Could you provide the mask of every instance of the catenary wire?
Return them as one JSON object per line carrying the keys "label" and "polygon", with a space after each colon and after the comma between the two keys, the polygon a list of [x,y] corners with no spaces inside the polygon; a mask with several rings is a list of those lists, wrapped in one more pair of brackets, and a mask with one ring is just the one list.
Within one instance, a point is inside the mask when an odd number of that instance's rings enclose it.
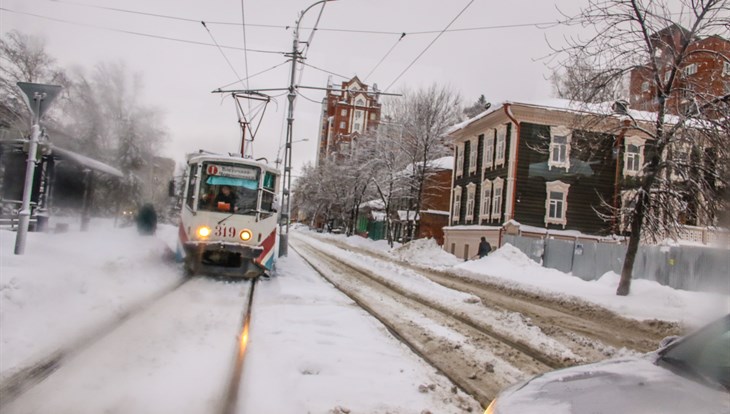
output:
{"label": "catenary wire", "polygon": [[[200,19],[187,18],[157,13],[152,13],[133,10],[102,6],[64,0],[45,0],[54,3],[68,4],[77,6],[146,16],[179,21],[198,23]],[[500,25],[484,26],[450,29],[444,31],[448,32],[474,31],[513,28],[528,27],[544,28],[562,25],[566,25],[569,23],[562,21],[522,23]],[[386,35],[401,35],[403,31],[387,31],[360,29],[330,28],[316,28],[320,31]],[[292,27],[288,25],[262,24],[247,23],[246,25],[250,27],[256,27],[288,30]],[[406,32],[409,36],[423,35],[441,33],[443,30],[426,30],[422,31]],[[238,22],[212,21],[207,21],[207,25],[220,25],[239,26],[243,24]],[[301,29],[306,30],[313,29],[313,27],[302,27]],[[576,23],[581,21],[579,18]]]}
{"label": "catenary wire", "polygon": [[[205,46],[210,46],[217,47],[217,45],[208,43],[170,37],[126,30],[78,22],[62,19],[27,12],[23,12],[6,8],[7,7],[0,7],[0,11],[18,14],[56,22],[107,31],[133,35],[138,36],[158,39],[190,44]],[[248,49],[247,52],[263,53],[270,54],[285,55],[286,52],[255,49]],[[240,47],[221,45],[219,47],[226,49],[239,50],[244,50]]]}
{"label": "catenary wire", "polygon": [[[246,27],[245,18],[245,12],[244,1],[246,0],[241,0],[240,5],[241,3],[241,18],[242,26],[241,24],[243,38],[244,52],[244,65],[245,85],[246,89],[250,89],[249,83],[248,78],[249,80],[248,58],[246,50],[247,48]],[[251,104],[249,99],[248,106],[249,112],[251,112]]]}
{"label": "catenary wire", "polygon": [[395,79],[391,84],[386,87],[384,91],[388,91],[420,58],[443,34],[469,7],[473,4],[474,0],[470,0],[467,4],[449,23],[426,47],[423,51],[416,56],[413,60]]}
{"label": "catenary wire", "polygon": [[383,63],[383,62],[392,52],[395,48],[406,35],[404,31],[400,36],[393,45],[388,51],[374,67],[370,71],[365,77],[363,80],[365,83],[372,73]]}
{"label": "catenary wire", "polygon": [[261,71],[251,75],[244,79],[239,79],[227,84],[217,88],[218,90],[227,88],[234,84],[241,82],[242,80],[246,81],[264,73],[268,72],[286,64],[290,62],[290,59],[288,59],[283,62]]}
{"label": "catenary wire", "polygon": [[235,68],[219,45],[218,43],[204,21],[200,22],[205,29],[209,35],[211,39],[215,44],[230,68],[234,73],[239,80],[242,86],[246,87],[246,85],[242,79],[243,79],[237,72]]}

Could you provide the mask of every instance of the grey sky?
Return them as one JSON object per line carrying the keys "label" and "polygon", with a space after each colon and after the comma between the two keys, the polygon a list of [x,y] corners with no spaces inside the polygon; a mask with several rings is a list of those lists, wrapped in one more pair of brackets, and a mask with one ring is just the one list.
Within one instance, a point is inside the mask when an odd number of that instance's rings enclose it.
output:
{"label": "grey sky", "polygon": [[[80,65],[89,69],[101,61],[123,61],[131,71],[142,75],[146,88],[141,102],[162,108],[171,139],[161,153],[180,162],[186,153],[202,148],[219,152],[238,152],[241,138],[233,100],[210,92],[224,85],[243,89],[242,83],[233,83],[237,77],[218,48],[127,33],[132,32],[210,44],[243,47],[244,33],[240,25],[219,22],[240,23],[245,11],[247,48],[280,53],[247,52],[247,64],[242,50],[222,49],[239,76],[252,75],[280,64],[278,68],[249,79],[249,88],[282,88],[288,85],[290,67],[282,53],[292,51],[292,27],[299,13],[315,0],[222,0],[200,1],[160,0],[1,0],[0,29],[3,33],[15,29],[47,38],[47,50],[62,66]],[[587,2],[578,0],[538,1],[519,0],[513,1],[474,0],[466,11],[388,91],[396,92],[403,87],[417,88],[435,83],[451,86],[469,104],[483,93],[489,101],[546,98],[552,93],[544,60],[535,60],[549,53],[547,39],[560,45],[567,28],[560,26],[487,27],[553,22],[560,18],[557,8],[572,13]],[[385,90],[470,1],[406,0],[338,0],[326,4],[307,56],[307,64],[348,78],[354,75]],[[294,144],[294,169],[314,159],[321,106],[299,96],[295,113],[294,140],[306,138],[310,141]],[[267,157],[272,163],[283,138],[287,101],[283,95],[270,104],[254,146],[254,157]],[[329,73],[305,66],[300,85],[325,87]],[[315,6],[305,15],[299,40],[307,40],[321,6]],[[323,90],[302,90],[304,96],[320,103]],[[364,79],[395,44],[393,51],[368,78]],[[155,14],[192,20],[187,21],[144,15],[139,13]],[[140,13],[106,10],[99,7],[123,9]],[[76,24],[26,15],[33,14]],[[199,21],[205,21],[214,39]],[[116,30],[104,30],[83,25],[92,25]],[[335,84],[345,79],[332,75]],[[402,31],[407,35],[398,42]]]}

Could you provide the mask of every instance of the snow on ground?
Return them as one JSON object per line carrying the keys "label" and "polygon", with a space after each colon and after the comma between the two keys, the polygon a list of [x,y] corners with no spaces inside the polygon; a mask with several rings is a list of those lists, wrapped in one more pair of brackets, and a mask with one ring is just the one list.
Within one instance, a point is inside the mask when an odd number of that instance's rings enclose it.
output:
{"label": "snow on ground", "polygon": [[[674,289],[649,280],[633,279],[631,293],[623,298],[615,294],[619,276],[611,271],[596,281],[586,281],[554,269],[545,268],[533,261],[514,246],[507,244],[484,258],[465,262],[444,251],[433,241],[421,240],[389,250],[383,246],[382,241],[376,242],[357,236],[351,237],[326,235],[354,246],[387,253],[398,259],[425,266],[450,271],[465,277],[484,280],[568,300],[578,299],[601,306],[626,317],[639,320],[656,319],[677,322],[695,327],[730,312],[730,295],[697,292]],[[307,235],[320,235],[311,232]]]}
{"label": "snow on ground", "polygon": [[[377,413],[459,412],[457,396],[451,393],[449,384],[388,334],[381,325],[309,269],[294,253],[277,263],[280,276],[259,284],[242,387],[241,412],[312,413],[364,412]],[[0,229],[0,381],[59,348],[71,346],[81,337],[120,318],[180,283],[182,270],[166,258],[176,239],[176,227],[161,225],[156,237],[140,237],[133,228],[114,228],[109,221],[92,221],[91,231],[81,233],[73,226],[65,233],[29,233],[24,256],[13,255],[15,233]],[[614,295],[617,275],[609,274],[592,283],[537,265],[509,245],[482,259],[464,263],[450,256],[427,240],[391,250],[384,241],[374,243],[361,237],[327,236],[436,268],[451,270],[465,277],[486,279],[567,299],[577,297],[637,319],[654,318],[687,322],[730,311],[729,296],[676,290],[649,281],[634,280],[631,295],[621,298]],[[185,329],[185,313],[174,316],[178,301],[159,313],[160,322],[169,317],[173,325],[150,323],[143,329],[115,341],[117,332],[92,347],[87,364],[102,364],[123,375],[104,379],[112,386],[97,393],[94,406],[100,413],[119,407],[142,407],[125,400],[125,395],[138,394],[140,401],[171,398],[163,385],[181,383],[175,367],[188,359],[199,373],[195,379],[217,385],[221,373],[206,369],[206,361],[221,361],[220,348],[204,346],[209,339],[227,348],[233,334],[211,326],[219,319],[212,308]],[[476,307],[468,295],[449,293],[410,274],[397,271],[398,280],[422,294],[437,295],[441,301]],[[73,357],[63,369],[81,389],[101,380]],[[186,395],[196,390],[183,387],[186,391],[175,393],[181,412],[195,412],[202,404],[185,404]],[[140,342],[169,355],[162,359],[138,355]],[[359,264],[385,275],[396,269],[359,259]],[[147,376],[143,392],[135,385],[137,376]],[[195,346],[168,342],[188,338]],[[164,339],[145,334],[160,331]],[[49,384],[66,383],[49,377]],[[134,318],[124,322],[119,331],[132,322]],[[164,334],[168,328],[177,334]]]}
{"label": "snow on ground", "polygon": [[[380,323],[317,275],[291,248],[290,255],[277,261],[277,276],[258,284],[251,330],[251,339],[248,346],[241,394],[245,395],[239,411],[249,413],[386,413],[461,413],[459,397],[451,391],[451,384],[417,357],[404,345],[393,338]],[[462,404],[473,407],[479,406],[468,397]]]}
{"label": "snow on ground", "polygon": [[[231,286],[203,279],[194,281],[150,304],[150,300],[181,283],[181,269],[166,258],[177,234],[175,226],[161,225],[155,237],[139,237],[133,228],[114,228],[109,221],[92,221],[92,230],[83,233],[73,224],[67,233],[29,233],[25,255],[13,255],[15,233],[0,229],[0,381],[52,352],[76,343],[78,338],[113,322],[141,303],[147,305],[95,343],[63,360],[57,371],[6,407],[11,412],[70,412],[209,413],[226,390],[222,386],[231,374],[244,300],[236,283]],[[478,403],[461,392],[452,392],[452,384],[390,335],[382,325],[320,277],[293,252],[278,263],[279,276],[258,284],[237,412],[342,414],[346,412],[389,413],[462,413],[465,407],[478,412]]]}
{"label": "snow on ground", "polygon": [[110,221],[93,220],[89,232],[81,232],[73,224],[67,233],[28,233],[24,255],[14,255],[15,232],[0,229],[0,380],[59,349],[71,346],[76,339],[122,316],[132,308],[179,283],[181,274],[177,267],[165,262],[162,258],[166,253],[168,247],[160,238],[139,236],[133,227],[115,229]]}

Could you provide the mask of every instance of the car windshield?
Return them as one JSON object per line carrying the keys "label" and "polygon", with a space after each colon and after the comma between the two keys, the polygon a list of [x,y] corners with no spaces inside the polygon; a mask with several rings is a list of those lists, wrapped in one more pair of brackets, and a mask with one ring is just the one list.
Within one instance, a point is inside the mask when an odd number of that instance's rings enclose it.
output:
{"label": "car windshield", "polygon": [[238,165],[230,165],[219,163],[214,164],[210,163],[203,166],[203,173],[199,196],[198,211],[215,211],[234,214],[255,214],[258,204],[259,170],[251,167]]}
{"label": "car windshield", "polygon": [[675,345],[670,346],[667,350],[661,353],[660,361],[670,366],[675,372],[688,377],[723,386],[726,390],[730,390],[730,315],[697,333],[688,337]]}

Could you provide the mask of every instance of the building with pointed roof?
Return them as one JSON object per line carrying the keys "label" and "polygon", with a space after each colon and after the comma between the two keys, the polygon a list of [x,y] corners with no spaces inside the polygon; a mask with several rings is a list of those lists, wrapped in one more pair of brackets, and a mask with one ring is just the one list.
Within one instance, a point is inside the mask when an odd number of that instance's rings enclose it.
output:
{"label": "building with pointed roof", "polygon": [[343,156],[350,154],[357,137],[374,128],[379,124],[381,115],[381,105],[379,101],[379,92],[375,83],[371,89],[356,76],[351,79],[342,83],[340,88],[335,88],[330,80],[328,81],[326,97],[322,100],[322,109],[318,142],[317,164],[319,165],[324,159],[338,155]]}

